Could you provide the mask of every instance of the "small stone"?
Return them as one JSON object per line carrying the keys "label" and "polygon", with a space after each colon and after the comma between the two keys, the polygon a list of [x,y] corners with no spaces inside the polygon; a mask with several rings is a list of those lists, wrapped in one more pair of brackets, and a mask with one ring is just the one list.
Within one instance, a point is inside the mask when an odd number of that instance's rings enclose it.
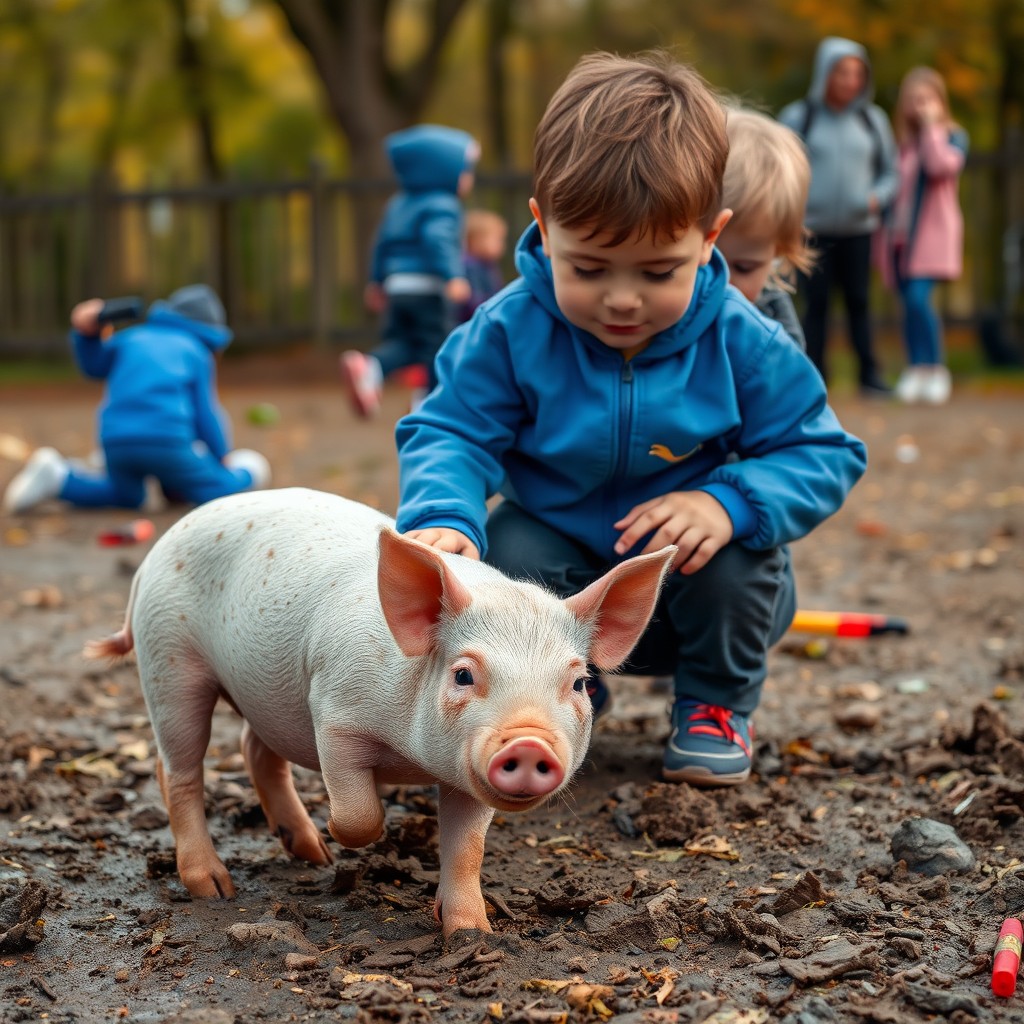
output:
{"label": "small stone", "polygon": [[855,701],[834,710],[833,717],[837,724],[843,729],[850,732],[871,730],[877,726],[881,719],[881,710],[878,706],[862,701]]}
{"label": "small stone", "polygon": [[873,702],[881,700],[884,695],[884,689],[875,681],[870,680],[861,682],[852,683],[841,686],[836,690],[836,696],[841,699],[846,700]]}
{"label": "small stone", "polygon": [[908,695],[915,694],[920,694],[928,691],[929,687],[927,680],[920,678],[913,678],[900,681],[895,685],[899,693]]}
{"label": "small stone", "polygon": [[928,875],[940,875],[950,872],[961,872],[973,869],[977,860],[971,850],[959,837],[952,827],[941,822],[925,818],[912,818],[901,822],[892,837],[891,850],[894,861],[905,861],[909,870]]}
{"label": "small stone", "polygon": [[313,969],[317,964],[317,957],[310,955],[293,952],[286,954],[284,962],[286,970],[305,971]]}

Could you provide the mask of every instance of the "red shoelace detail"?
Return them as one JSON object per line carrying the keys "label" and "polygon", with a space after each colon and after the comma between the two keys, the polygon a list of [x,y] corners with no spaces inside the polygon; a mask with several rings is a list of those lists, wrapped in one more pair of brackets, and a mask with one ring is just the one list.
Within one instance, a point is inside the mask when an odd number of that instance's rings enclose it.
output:
{"label": "red shoelace detail", "polygon": [[703,725],[688,725],[687,732],[693,734],[704,734],[723,737],[728,741],[737,743],[749,757],[751,752],[749,746],[742,736],[731,726],[732,711],[723,707],[704,704],[698,704],[694,710],[688,717],[688,723],[709,720],[715,724]]}

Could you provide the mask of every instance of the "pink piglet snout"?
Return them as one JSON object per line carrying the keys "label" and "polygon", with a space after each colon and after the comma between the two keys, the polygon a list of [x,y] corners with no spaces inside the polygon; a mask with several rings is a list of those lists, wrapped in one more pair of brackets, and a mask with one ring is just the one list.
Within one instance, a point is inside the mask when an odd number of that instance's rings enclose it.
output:
{"label": "pink piglet snout", "polygon": [[488,765],[487,776],[490,783],[500,793],[514,797],[541,797],[553,792],[563,783],[565,773],[558,757],[546,742],[536,737],[528,736],[511,740],[492,756]]}

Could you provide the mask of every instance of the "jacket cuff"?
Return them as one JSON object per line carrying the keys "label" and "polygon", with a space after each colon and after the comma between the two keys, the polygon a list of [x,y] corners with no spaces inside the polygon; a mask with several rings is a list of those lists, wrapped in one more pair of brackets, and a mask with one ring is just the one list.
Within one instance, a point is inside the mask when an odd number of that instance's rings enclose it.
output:
{"label": "jacket cuff", "polygon": [[742,540],[752,536],[755,532],[757,527],[757,515],[755,509],[737,489],[725,483],[710,483],[698,489],[711,495],[722,505],[732,521],[735,540]]}

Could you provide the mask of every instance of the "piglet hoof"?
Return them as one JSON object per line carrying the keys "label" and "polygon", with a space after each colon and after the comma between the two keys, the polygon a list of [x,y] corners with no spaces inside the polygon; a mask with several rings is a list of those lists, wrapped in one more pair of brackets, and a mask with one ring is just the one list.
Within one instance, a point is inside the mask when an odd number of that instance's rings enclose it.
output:
{"label": "piglet hoof", "polygon": [[292,856],[316,865],[328,865],[332,863],[333,859],[321,834],[314,829],[295,832],[284,826],[278,826],[277,833],[285,850]]}
{"label": "piglet hoof", "polygon": [[179,875],[183,883],[193,897],[209,899],[234,899],[236,891],[230,875],[224,865],[219,862],[212,868],[197,870],[179,866]]}
{"label": "piglet hoof", "polygon": [[438,899],[435,903],[434,912],[435,919],[441,924],[443,936],[447,939],[457,931],[468,930],[491,932],[492,930],[482,902],[478,913],[469,913],[452,908],[445,912],[442,906],[442,900]]}

